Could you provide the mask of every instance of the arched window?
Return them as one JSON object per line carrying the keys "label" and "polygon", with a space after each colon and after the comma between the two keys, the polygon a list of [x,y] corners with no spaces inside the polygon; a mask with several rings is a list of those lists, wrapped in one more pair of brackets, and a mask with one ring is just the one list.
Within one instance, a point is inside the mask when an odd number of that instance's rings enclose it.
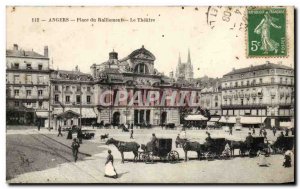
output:
{"label": "arched window", "polygon": [[143,63],[141,63],[137,65],[136,66],[134,70],[135,73],[144,74],[148,74],[149,72],[147,65]]}

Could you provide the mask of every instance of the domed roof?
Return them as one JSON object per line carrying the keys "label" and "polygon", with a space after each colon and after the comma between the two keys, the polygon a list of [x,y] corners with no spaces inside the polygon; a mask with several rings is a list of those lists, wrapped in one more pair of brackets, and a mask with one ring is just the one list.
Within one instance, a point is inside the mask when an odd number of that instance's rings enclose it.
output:
{"label": "domed roof", "polygon": [[156,59],[154,55],[148,50],[143,47],[145,46],[142,46],[142,48],[135,50],[126,57],[123,59],[119,61],[124,61],[128,59],[145,59],[153,61]]}

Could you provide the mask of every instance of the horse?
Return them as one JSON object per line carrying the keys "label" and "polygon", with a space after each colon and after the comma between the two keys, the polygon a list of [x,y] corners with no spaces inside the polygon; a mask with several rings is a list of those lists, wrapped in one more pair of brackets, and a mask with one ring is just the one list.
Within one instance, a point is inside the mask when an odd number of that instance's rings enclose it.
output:
{"label": "horse", "polygon": [[100,136],[101,141],[109,137],[109,134],[105,134],[103,135]]}
{"label": "horse", "polygon": [[193,151],[197,152],[197,156],[199,160],[200,160],[202,148],[203,148],[203,145],[202,145],[198,142],[187,141],[183,143],[182,146],[183,149],[185,153],[185,161],[187,161],[187,152],[189,151]]}
{"label": "horse", "polygon": [[235,149],[239,149],[239,155],[240,155],[244,156],[247,149],[247,146],[245,142],[241,141],[239,141],[227,140],[226,143],[229,143],[230,148],[231,152],[231,156],[234,156],[234,151]]}
{"label": "horse", "polygon": [[112,138],[111,138],[107,140],[106,145],[112,144],[116,146],[116,147],[119,151],[121,154],[122,159],[122,163],[124,163],[124,152],[133,152],[134,154],[134,162],[136,162],[138,157],[138,150],[140,146],[138,143],[134,142],[125,142],[116,140]]}

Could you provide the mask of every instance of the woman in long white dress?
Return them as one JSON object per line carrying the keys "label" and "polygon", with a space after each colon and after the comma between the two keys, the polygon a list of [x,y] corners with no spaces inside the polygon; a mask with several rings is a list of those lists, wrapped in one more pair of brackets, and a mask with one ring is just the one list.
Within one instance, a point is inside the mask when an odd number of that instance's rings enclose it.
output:
{"label": "woman in long white dress", "polygon": [[266,157],[266,153],[262,151],[258,151],[257,155],[258,155],[259,158],[258,165],[262,167],[268,167],[270,165],[267,161]]}
{"label": "woman in long white dress", "polygon": [[105,177],[117,178],[118,176],[113,164],[113,160],[114,161],[112,154],[111,156],[111,150],[108,150],[108,154],[106,163],[105,164]]}

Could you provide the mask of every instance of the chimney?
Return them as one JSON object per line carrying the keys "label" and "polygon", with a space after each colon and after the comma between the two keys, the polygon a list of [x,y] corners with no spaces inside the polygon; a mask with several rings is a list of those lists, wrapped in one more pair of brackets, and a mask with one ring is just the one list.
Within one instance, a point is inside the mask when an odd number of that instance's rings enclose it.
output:
{"label": "chimney", "polygon": [[48,57],[48,46],[44,46],[44,56],[47,57]]}
{"label": "chimney", "polygon": [[17,51],[18,49],[18,45],[17,44],[13,44],[13,50]]}

